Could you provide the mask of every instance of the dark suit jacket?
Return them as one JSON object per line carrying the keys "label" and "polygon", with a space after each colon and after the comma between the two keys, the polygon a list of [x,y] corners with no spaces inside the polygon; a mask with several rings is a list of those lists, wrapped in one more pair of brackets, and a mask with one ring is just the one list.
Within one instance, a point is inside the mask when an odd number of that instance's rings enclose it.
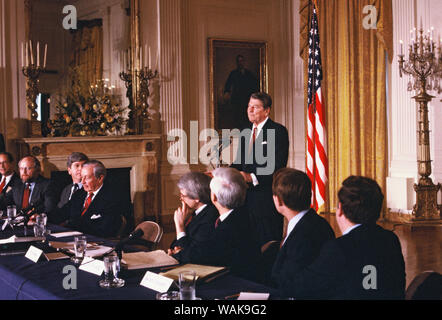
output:
{"label": "dark suit jacket", "polygon": [[[18,175],[14,172],[8,184],[5,185],[1,193],[0,194],[0,207],[1,211],[6,209],[8,200],[7,201],[8,194],[10,198],[12,195],[12,189],[16,186],[20,184],[21,184],[21,180]],[[3,178],[0,174],[0,182],[2,178]]]}
{"label": "dark suit jacket", "polygon": [[[60,198],[57,206],[59,207],[57,208],[61,208],[69,201],[69,197],[72,189],[73,183],[71,183],[64,187],[60,195]],[[82,189],[78,189],[77,192],[80,190]]]}
{"label": "dark suit jacket", "polygon": [[[255,174],[258,180],[259,184],[256,186],[249,184],[245,206],[248,210],[254,235],[261,246],[271,240],[275,240],[280,241],[282,236],[283,222],[283,217],[277,213],[272,197],[272,185],[274,172],[281,168],[286,167],[288,158],[289,141],[287,129],[283,126],[273,121],[269,118],[256,138],[253,149],[257,149],[257,155],[261,155],[262,159],[257,158],[254,152],[249,152],[250,135],[242,136],[238,147],[236,161],[230,166],[237,169],[237,170]],[[268,167],[266,174],[258,173],[259,169]],[[271,141],[270,130],[274,130],[274,141]],[[268,160],[263,163],[266,158]]]}
{"label": "dark suit jacket", "polygon": [[[362,225],[354,229],[347,234],[334,240],[327,242],[323,247],[320,254],[314,263],[288,280],[283,288],[284,295],[302,299],[403,299],[405,290],[405,266],[399,240],[395,234],[377,225]],[[376,289],[367,289],[367,283],[371,285],[375,284]],[[371,265],[376,269],[375,273]]]}
{"label": "dark suit jacket", "polygon": [[182,263],[188,263],[190,260],[190,254],[194,248],[208,240],[209,240],[214,231],[215,221],[220,216],[216,208],[213,204],[208,204],[199,214],[192,219],[185,229],[186,235],[178,240],[173,241],[170,247],[173,248],[177,246],[184,248],[178,253],[174,255],[174,259],[175,258]]}
{"label": "dark suit jacket", "polygon": [[298,272],[310,265],[319,254],[320,250],[325,242],[335,238],[334,233],[328,222],[320,216],[311,208],[301,219],[296,225],[281,248],[274,264],[272,271],[272,284],[277,287],[283,286],[285,282]]}
{"label": "dark suit jacket", "polygon": [[247,213],[238,209],[234,209],[224,221],[219,223],[217,228],[215,228],[210,239],[195,246],[189,254],[190,259],[189,263],[223,266],[229,267],[232,273],[239,276],[253,280],[255,280],[259,277],[257,266],[260,255],[260,250],[258,245],[250,236],[250,232]]}
{"label": "dark suit jacket", "polygon": [[67,225],[75,230],[85,233],[102,237],[111,237],[116,236],[121,226],[123,214],[130,210],[130,205],[123,200],[119,193],[112,189],[111,185],[105,182],[100,190],[91,203],[85,214],[81,216],[82,209],[87,196],[87,192],[81,189],[76,192],[68,203],[59,210],[59,217],[62,221],[67,220]]}
{"label": "dark suit jacket", "polygon": [[[52,222],[52,218],[55,211],[58,200],[58,194],[55,186],[52,181],[40,175],[35,179],[35,184],[32,193],[31,198],[29,201],[29,205],[36,205],[36,213],[45,213],[48,215],[48,219]],[[16,205],[17,211],[22,209],[23,191],[24,193],[25,184],[20,180],[12,189],[11,193],[6,196],[8,206],[9,205]]]}
{"label": "dark suit jacket", "polygon": [[[256,187],[250,186],[251,190],[262,190],[271,191],[274,172],[281,168],[286,167],[288,158],[289,142],[287,129],[280,124],[273,121],[269,118],[256,138],[255,141],[253,150],[258,149],[258,154],[262,153],[263,158],[272,157],[274,161],[274,170],[267,174],[258,174],[258,168],[265,168],[269,162],[262,163],[262,160],[255,158],[255,152],[252,152],[249,159],[249,147],[250,135],[245,136],[241,136],[241,140],[239,144],[235,162],[230,166],[244,172],[255,174],[259,183]],[[275,135],[274,138],[274,155],[270,154],[272,150],[270,147],[271,142],[268,130],[274,130]],[[252,125],[248,129],[252,129]]]}

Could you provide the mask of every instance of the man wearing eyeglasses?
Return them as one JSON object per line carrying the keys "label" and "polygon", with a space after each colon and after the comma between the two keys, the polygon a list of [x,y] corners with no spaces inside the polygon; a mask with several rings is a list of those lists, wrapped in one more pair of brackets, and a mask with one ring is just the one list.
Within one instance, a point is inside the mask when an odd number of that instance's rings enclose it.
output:
{"label": "man wearing eyeglasses", "polygon": [[26,156],[20,160],[18,164],[21,183],[20,183],[13,187],[11,193],[7,197],[7,201],[8,205],[16,205],[17,211],[22,209],[29,210],[35,206],[35,213],[46,213],[50,222],[52,219],[52,215],[56,207],[58,200],[56,189],[52,181],[41,176],[41,166],[39,160],[33,156]]}

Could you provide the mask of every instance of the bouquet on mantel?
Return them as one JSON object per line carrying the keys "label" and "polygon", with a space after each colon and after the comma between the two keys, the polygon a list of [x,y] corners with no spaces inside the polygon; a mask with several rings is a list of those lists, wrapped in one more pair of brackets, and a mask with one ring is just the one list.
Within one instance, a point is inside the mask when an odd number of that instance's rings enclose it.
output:
{"label": "bouquet on mantel", "polygon": [[49,120],[48,125],[51,136],[85,136],[108,135],[122,135],[127,134],[130,109],[122,106],[117,100],[114,90],[115,86],[109,86],[106,78],[86,87],[81,84],[79,77],[73,76],[72,85],[70,90],[64,99],[57,102],[55,119]]}

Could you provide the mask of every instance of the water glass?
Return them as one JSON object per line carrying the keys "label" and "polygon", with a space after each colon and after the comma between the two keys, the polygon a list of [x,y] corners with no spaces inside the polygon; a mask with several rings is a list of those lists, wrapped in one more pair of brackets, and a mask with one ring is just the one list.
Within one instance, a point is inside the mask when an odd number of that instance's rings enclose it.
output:
{"label": "water glass", "polygon": [[16,206],[14,205],[10,205],[12,206],[7,206],[7,217],[10,224],[15,218],[16,216]]}
{"label": "water glass", "polygon": [[43,213],[36,217],[36,221],[34,225],[34,233],[35,237],[42,237],[46,235],[46,229],[47,219],[47,215]]}
{"label": "water glass", "polygon": [[156,296],[156,300],[180,300],[180,293],[177,291],[168,291],[170,292],[158,293]]}
{"label": "water glass", "polygon": [[195,292],[196,282],[196,275],[195,271],[191,270],[187,271],[184,271],[179,273],[179,282],[180,300],[196,300]]}
{"label": "water glass", "polygon": [[76,264],[80,264],[84,258],[86,252],[87,242],[86,236],[76,236],[74,239],[74,248],[75,256],[70,259]]}
{"label": "water glass", "polygon": [[104,260],[104,279],[99,281],[100,287],[105,288],[119,288],[124,286],[125,282],[123,279],[118,278],[120,270],[120,263],[119,259],[117,255],[109,255],[104,257],[103,262]]}

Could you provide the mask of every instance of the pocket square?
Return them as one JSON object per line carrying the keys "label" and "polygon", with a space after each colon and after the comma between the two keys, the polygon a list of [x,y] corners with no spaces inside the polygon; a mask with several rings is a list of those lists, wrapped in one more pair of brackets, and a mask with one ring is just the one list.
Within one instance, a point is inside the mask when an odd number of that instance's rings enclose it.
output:
{"label": "pocket square", "polygon": [[91,216],[90,219],[93,220],[101,218],[101,215],[99,214],[95,215],[97,214],[95,214]]}

